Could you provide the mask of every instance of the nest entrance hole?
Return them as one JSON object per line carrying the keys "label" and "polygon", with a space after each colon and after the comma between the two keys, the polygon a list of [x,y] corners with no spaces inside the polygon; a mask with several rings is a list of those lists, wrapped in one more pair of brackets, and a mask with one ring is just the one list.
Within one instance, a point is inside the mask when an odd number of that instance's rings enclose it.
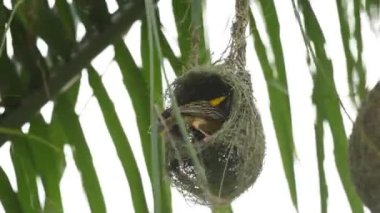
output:
{"label": "nest entrance hole", "polygon": [[196,101],[206,100],[210,100],[214,98],[224,96],[228,96],[230,100],[233,94],[232,87],[225,81],[216,73],[197,71],[190,72],[182,77],[177,79],[174,83],[173,87],[174,94],[177,101],[178,105],[182,105],[190,103]]}

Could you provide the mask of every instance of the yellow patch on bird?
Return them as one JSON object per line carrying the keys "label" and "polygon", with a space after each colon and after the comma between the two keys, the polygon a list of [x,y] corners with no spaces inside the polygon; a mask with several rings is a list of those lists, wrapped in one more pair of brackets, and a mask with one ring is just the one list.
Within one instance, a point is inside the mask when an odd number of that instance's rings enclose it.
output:
{"label": "yellow patch on bird", "polygon": [[222,97],[218,97],[210,100],[209,102],[211,106],[215,107],[221,104],[226,98],[226,96],[220,96]]}

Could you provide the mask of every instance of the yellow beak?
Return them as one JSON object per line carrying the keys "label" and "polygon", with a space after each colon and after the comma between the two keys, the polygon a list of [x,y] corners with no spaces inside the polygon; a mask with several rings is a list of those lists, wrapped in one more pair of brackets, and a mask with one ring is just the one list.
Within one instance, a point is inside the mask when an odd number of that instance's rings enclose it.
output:
{"label": "yellow beak", "polygon": [[213,107],[215,107],[221,104],[226,98],[226,96],[220,96],[222,97],[218,97],[213,99],[209,101],[209,104]]}

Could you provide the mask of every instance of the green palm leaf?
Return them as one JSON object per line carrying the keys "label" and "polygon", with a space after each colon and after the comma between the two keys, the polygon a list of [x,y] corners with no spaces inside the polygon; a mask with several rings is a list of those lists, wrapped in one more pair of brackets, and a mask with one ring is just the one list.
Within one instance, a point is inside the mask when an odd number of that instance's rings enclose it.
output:
{"label": "green palm leaf", "polygon": [[0,200],[6,212],[13,213],[22,212],[21,208],[17,194],[14,192],[12,188],[8,178],[7,175],[1,167],[0,168]]}
{"label": "green palm leaf", "polygon": [[75,162],[81,175],[82,181],[83,186],[92,212],[97,212],[101,213],[106,211],[104,200],[98,179],[92,160],[91,154],[85,139],[83,131],[80,125],[78,116],[75,114],[74,110],[73,103],[70,98],[67,94],[65,95],[61,95],[57,101],[55,109],[55,113],[57,113],[57,117],[61,125],[66,138],[68,139],[68,143],[73,147],[73,154]]}
{"label": "green palm leaf", "polygon": [[108,128],[108,130],[112,138],[120,160],[124,169],[125,174],[128,179],[134,207],[136,212],[148,212],[148,208],[147,206],[140,174],[137,165],[133,152],[130,146],[126,135],[123,129],[112,102],[107,93],[101,81],[101,79],[96,72],[91,66],[88,71],[89,75],[89,81],[91,86],[98,101],[103,114],[103,117]]}

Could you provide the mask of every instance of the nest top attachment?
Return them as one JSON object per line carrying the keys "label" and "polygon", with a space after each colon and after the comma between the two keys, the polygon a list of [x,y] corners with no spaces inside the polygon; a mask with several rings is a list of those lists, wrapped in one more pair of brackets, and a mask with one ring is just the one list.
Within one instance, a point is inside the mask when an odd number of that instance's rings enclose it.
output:
{"label": "nest top attachment", "polygon": [[[264,136],[260,117],[254,102],[249,73],[244,70],[236,70],[234,66],[222,65],[216,66],[206,66],[194,68],[175,80],[170,87],[177,101],[180,110],[195,103],[213,100],[219,97],[224,97],[217,109],[226,116],[219,129],[211,135],[206,140],[202,138],[198,143],[192,143],[197,153],[198,158],[205,172],[205,181],[196,176],[196,169],[183,140],[175,141],[166,145],[166,158],[168,174],[174,186],[184,194],[186,198],[200,204],[211,205],[223,205],[229,203],[252,185],[261,171],[265,149]],[[173,105],[166,95],[169,110]],[[190,137],[195,137],[191,129],[187,129]],[[186,123],[185,113],[180,113]]]}

